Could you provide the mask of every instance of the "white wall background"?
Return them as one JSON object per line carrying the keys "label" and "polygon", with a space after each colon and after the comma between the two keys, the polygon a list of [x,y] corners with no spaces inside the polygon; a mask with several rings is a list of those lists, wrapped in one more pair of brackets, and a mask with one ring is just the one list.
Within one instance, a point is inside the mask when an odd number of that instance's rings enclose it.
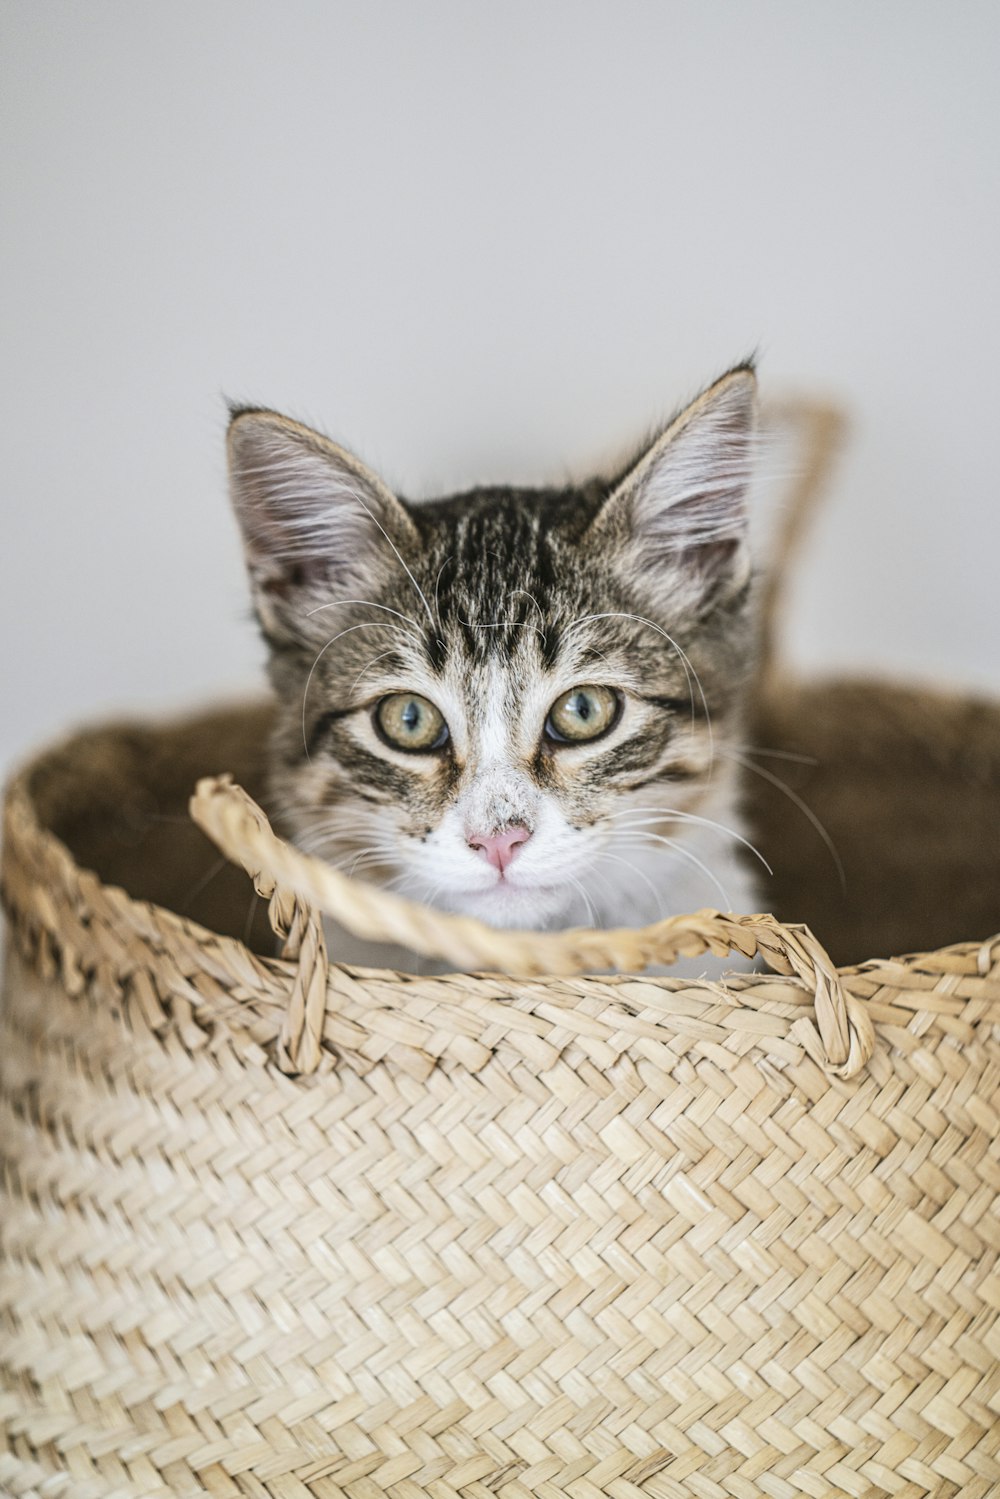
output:
{"label": "white wall background", "polygon": [[0,10],[3,611],[0,761],[78,720],[234,695],[259,681],[260,650],[247,616],[237,539],[223,490],[224,394],[273,405],[326,427],[413,494],[479,478],[537,480],[587,468],[756,345],[766,392],[802,387],[838,396],[855,414],[852,443],[801,569],[791,621],[791,654],[806,669],[861,668],[1000,689],[1000,399],[1000,5],[780,0],[505,0],[494,6],[458,0],[172,0],[168,6],[133,0],[5,0]]}

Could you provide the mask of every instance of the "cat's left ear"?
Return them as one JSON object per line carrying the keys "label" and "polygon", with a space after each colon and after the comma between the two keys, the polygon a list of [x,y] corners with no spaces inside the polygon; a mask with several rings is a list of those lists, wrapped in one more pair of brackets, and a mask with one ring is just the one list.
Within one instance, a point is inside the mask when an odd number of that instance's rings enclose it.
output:
{"label": "cat's left ear", "polygon": [[741,593],[750,576],[746,498],[751,474],[756,425],[756,381],[752,367],[742,366],[727,373],[677,416],[614,488],[591,527],[591,537],[618,557],[632,580],[673,605],[706,606]]}
{"label": "cat's left ear", "polygon": [[414,525],[402,505],[378,477],[354,455],[317,432],[272,411],[245,408],[233,412],[227,439],[232,499],[241,530],[257,615],[271,643],[307,638],[311,631],[327,631],[329,616],[320,612],[333,602],[369,598],[395,566],[405,571],[402,553],[419,545]]}

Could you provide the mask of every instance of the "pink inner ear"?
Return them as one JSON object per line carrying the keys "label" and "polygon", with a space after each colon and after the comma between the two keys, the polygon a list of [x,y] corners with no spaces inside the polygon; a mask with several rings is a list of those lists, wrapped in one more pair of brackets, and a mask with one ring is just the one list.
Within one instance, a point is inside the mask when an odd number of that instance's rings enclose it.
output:
{"label": "pink inner ear", "polygon": [[316,594],[321,589],[346,588],[356,592],[367,587],[368,564],[383,550],[382,530],[406,525],[404,510],[358,460],[324,438],[272,413],[250,413],[235,418],[230,440],[230,468],[233,503],[242,528],[251,574],[256,588],[274,601],[294,602],[294,594]]}
{"label": "pink inner ear", "polygon": [[740,547],[740,541],[734,538],[690,544],[677,554],[682,566],[696,569],[698,573],[707,578],[718,576],[729,570]]}
{"label": "pink inner ear", "polygon": [[274,597],[284,599],[303,588],[321,582],[330,574],[324,561],[318,558],[310,561],[301,560],[289,561],[279,571],[272,560],[254,571],[255,582],[260,589]]}
{"label": "pink inner ear", "polygon": [[747,527],[747,517],[744,499],[747,478],[741,486],[729,479],[724,485],[707,477],[703,492],[671,503],[668,493],[658,506],[652,495],[640,496],[638,507],[640,512],[639,529],[657,541],[661,549],[685,553],[717,545],[731,547],[745,538]]}

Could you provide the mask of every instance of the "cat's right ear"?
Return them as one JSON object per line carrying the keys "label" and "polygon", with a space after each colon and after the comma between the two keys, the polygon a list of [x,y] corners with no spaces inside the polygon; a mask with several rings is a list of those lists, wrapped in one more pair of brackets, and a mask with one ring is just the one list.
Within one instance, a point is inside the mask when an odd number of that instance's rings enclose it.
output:
{"label": "cat's right ear", "polygon": [[264,633],[274,642],[311,635],[310,619],[328,603],[369,597],[394,552],[416,540],[416,532],[405,510],[384,484],[353,455],[313,430],[268,410],[236,409],[231,416],[227,445],[232,502],[241,528],[256,610]]}
{"label": "cat's right ear", "polygon": [[747,498],[755,447],[756,383],[752,365],[739,365],[713,384],[678,416],[616,483],[591,527],[592,544],[616,558],[631,584],[672,611],[688,608],[700,612],[720,602],[745,596],[750,573]]}

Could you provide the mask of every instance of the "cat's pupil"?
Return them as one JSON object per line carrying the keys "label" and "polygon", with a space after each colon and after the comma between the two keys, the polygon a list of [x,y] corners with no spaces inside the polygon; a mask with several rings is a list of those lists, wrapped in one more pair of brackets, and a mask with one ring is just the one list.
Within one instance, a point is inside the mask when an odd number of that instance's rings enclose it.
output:
{"label": "cat's pupil", "polygon": [[389,694],[376,706],[374,717],[377,730],[390,744],[402,749],[423,752],[440,748],[448,739],[448,727],[439,711],[432,703],[416,694]]}
{"label": "cat's pupil", "polygon": [[553,704],[545,724],[545,732],[550,740],[583,742],[596,739],[612,727],[616,720],[621,698],[614,690],[604,686],[573,688]]}

